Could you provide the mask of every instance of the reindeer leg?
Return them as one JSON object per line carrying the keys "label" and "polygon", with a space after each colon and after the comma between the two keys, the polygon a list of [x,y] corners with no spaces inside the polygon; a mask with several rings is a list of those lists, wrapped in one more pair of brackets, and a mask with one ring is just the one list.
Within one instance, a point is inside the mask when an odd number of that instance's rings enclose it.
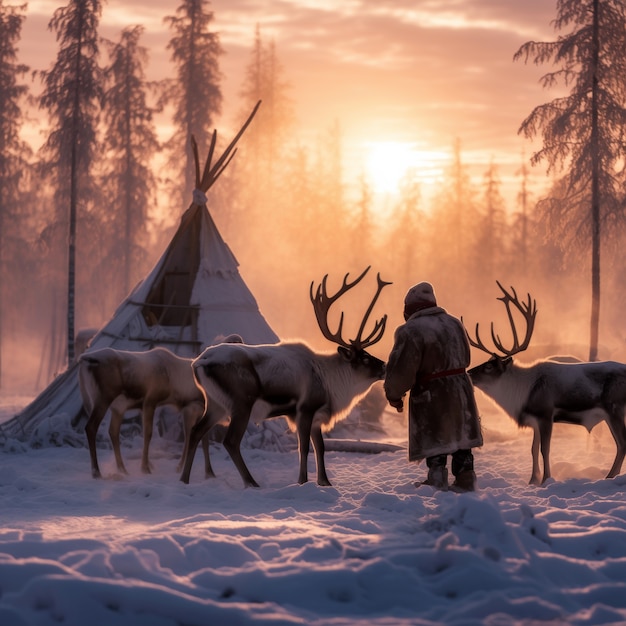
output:
{"label": "reindeer leg", "polygon": [[[186,449],[182,473],[180,479],[183,483],[188,484],[192,465],[197,447],[201,440],[203,440],[213,426],[218,423],[223,414],[223,410],[209,409],[192,427],[189,434],[189,440]],[[205,474],[208,468],[211,473],[206,476],[214,476],[211,466],[209,458],[207,453],[205,468]]]}
{"label": "reindeer leg", "polygon": [[91,472],[93,478],[101,478],[101,473],[98,464],[96,446],[96,438],[98,429],[105,415],[108,408],[108,404],[106,401],[102,401],[95,404],[86,424],[85,429],[91,460]]}
{"label": "reindeer leg", "polygon": [[532,458],[532,472],[531,477],[529,483],[531,485],[538,485],[541,483],[540,478],[540,472],[538,456],[539,456],[539,446],[540,442],[539,431],[538,425],[534,424],[532,428],[533,428],[533,439],[531,448]]}
{"label": "reindeer leg", "polygon": [[150,402],[144,401],[142,409],[143,444],[141,467],[142,473],[151,474],[151,469],[149,459],[149,448],[153,431],[154,414],[156,406]]}
{"label": "reindeer leg", "polygon": [[550,460],[549,461],[550,451],[551,437],[553,426],[552,417],[540,419],[539,424],[540,442],[544,468],[542,484],[544,483],[551,477]]}
{"label": "reindeer leg", "polygon": [[186,442],[183,457],[184,462],[182,472],[180,479],[183,483],[188,484],[192,465],[198,444],[210,427],[209,425],[210,421],[208,416],[204,416],[190,430],[189,435],[185,435]]}
{"label": "reindeer leg", "polygon": [[197,415],[190,406],[185,406],[181,412],[183,429],[184,441],[182,454],[176,469],[177,472],[181,472],[188,452],[190,432],[193,426],[197,421]]}
{"label": "reindeer leg", "polygon": [[239,406],[234,406],[232,411],[231,420],[224,439],[223,444],[238,470],[244,482],[245,486],[260,487],[250,473],[240,452],[240,444],[248,424],[252,407],[245,405]]}
{"label": "reindeer leg", "polygon": [[128,474],[121,455],[120,442],[120,430],[124,414],[125,408],[119,407],[114,404],[111,407],[111,415],[109,429],[109,433],[116,461],[117,469],[124,474]]}
{"label": "reindeer leg", "polygon": [[[215,477],[215,474],[212,468],[209,449],[209,442],[208,429],[202,437],[202,447],[205,464],[205,479]],[[211,419],[212,427],[227,417],[223,408],[215,404],[211,407]]]}
{"label": "reindeer leg", "polygon": [[[177,471],[181,472],[184,466],[186,458],[189,452],[189,446],[190,434],[193,427],[202,417],[203,408],[191,405],[184,408],[182,413],[183,417],[184,446],[182,455],[177,467]],[[206,433],[201,437],[203,453],[205,462],[205,478],[214,477],[215,475],[212,469],[209,452],[209,445],[208,434]]]}
{"label": "reindeer leg", "polygon": [[177,465],[176,470],[179,474],[181,472],[188,452],[190,432],[194,422],[191,422],[191,417],[186,407],[182,410],[183,432],[184,440],[183,449],[180,460]]}
{"label": "reindeer leg", "polygon": [[299,473],[298,484],[305,484],[308,480],[308,466],[307,468],[313,417],[310,412],[301,410],[298,413],[296,420],[296,426],[298,438],[299,462]]}
{"label": "reindeer leg", "polygon": [[209,441],[208,434],[205,434],[202,438],[202,446],[203,454],[205,462],[205,478],[211,478],[216,476],[212,468],[210,459],[209,446]]}
{"label": "reindeer leg", "polygon": [[622,407],[620,407],[620,411],[616,414],[612,412],[607,420],[607,424],[615,441],[617,449],[615,458],[612,466],[606,478],[612,478],[618,475],[621,469],[626,453],[626,426],[624,422]]}
{"label": "reindeer leg", "polygon": [[314,424],[311,431],[311,439],[313,443],[315,453],[317,470],[317,484],[321,486],[331,486],[331,484],[326,473],[324,456],[325,452],[325,446],[320,425]]}

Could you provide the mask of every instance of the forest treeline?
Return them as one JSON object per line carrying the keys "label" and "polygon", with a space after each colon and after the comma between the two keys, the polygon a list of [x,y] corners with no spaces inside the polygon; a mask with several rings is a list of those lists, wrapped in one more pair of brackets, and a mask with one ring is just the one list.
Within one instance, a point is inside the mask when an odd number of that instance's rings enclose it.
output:
{"label": "forest treeline", "polygon": [[[228,115],[237,126],[261,99],[260,110],[239,145],[238,153],[211,192],[209,208],[223,236],[241,263],[241,272],[274,330],[283,338],[301,337],[324,348],[309,302],[309,284],[328,274],[331,285],[369,265],[394,285],[386,289],[375,312],[389,312],[389,327],[381,352],[390,346],[394,326],[401,323],[402,299],[409,286],[424,279],[434,283],[441,305],[463,318],[471,332],[478,321],[486,336],[492,319],[503,338],[510,335],[495,280],[516,288],[522,299],[529,291],[538,301],[539,315],[533,344],[576,352],[583,359],[589,342],[590,282],[600,263],[592,253],[596,236],[603,246],[600,357],[622,358],[625,335],[622,241],[624,217],[624,75],[615,77],[626,57],[624,6],[619,0],[560,1],[557,27],[576,26],[568,43],[578,56],[572,59],[552,44],[520,49],[518,56],[564,64],[568,85],[580,86],[579,100],[567,102],[555,120],[539,107],[520,126],[529,137],[543,133],[544,149],[532,157],[537,162],[547,157],[554,183],[546,196],[534,195],[530,165],[520,160],[518,201],[511,207],[504,200],[496,161],[488,165],[481,181],[471,179],[459,139],[452,148],[452,158],[433,196],[426,200],[421,193],[418,172],[408,171],[384,212],[379,210],[365,175],[350,189],[344,175],[341,120],[319,132],[315,145],[298,140],[297,112],[276,43],[265,39],[258,24],[251,34],[250,58],[240,77],[240,99]],[[162,253],[192,196],[194,169],[189,141],[192,134],[205,155],[216,120],[223,114],[220,61],[223,51],[208,0],[182,0],[173,15],[163,17],[172,34],[168,44],[172,77],[154,84],[145,78],[150,52],[141,44],[142,26],[124,28],[116,42],[101,40],[98,32],[103,3],[99,0],[71,0],[51,16],[50,27],[55,33],[59,50],[50,68],[30,68],[20,63],[18,49],[27,7],[0,0],[0,355],[0,372],[15,367],[15,350],[24,347],[32,357],[31,374],[39,388],[73,359],[73,337],[80,328],[101,326]],[[37,151],[23,141],[21,130],[35,110],[48,120],[46,139]],[[173,133],[164,141],[158,141],[156,117],[166,118]],[[346,310],[346,329],[360,321],[361,305]],[[581,149],[545,154],[562,140]],[[599,77],[604,88],[593,112],[591,95]],[[587,127],[585,115],[598,116],[601,124]],[[595,190],[600,198],[597,215],[590,210]],[[38,96],[32,96],[31,73],[39,83]],[[558,72],[549,73],[545,85],[558,80]],[[232,138],[219,130],[220,145]],[[606,176],[593,178],[596,165]],[[607,54],[606,73],[598,72]]]}

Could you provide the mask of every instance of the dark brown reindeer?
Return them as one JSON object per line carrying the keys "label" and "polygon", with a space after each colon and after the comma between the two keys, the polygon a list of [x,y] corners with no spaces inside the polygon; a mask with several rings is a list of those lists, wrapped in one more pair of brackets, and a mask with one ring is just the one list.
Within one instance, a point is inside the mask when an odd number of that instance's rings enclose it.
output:
{"label": "dark brown reindeer", "polygon": [[375,382],[384,378],[385,363],[365,350],[382,339],[387,319],[386,314],[375,323],[373,329],[367,336],[363,336],[367,320],[382,289],[389,284],[377,276],[377,290],[363,318],[356,339],[345,341],[342,336],[344,316],[342,311],[336,332],[329,330],[327,313],[334,302],[360,282],[370,267],[350,283],[346,274],[341,288],[332,296],[327,295],[327,275],[314,292],[311,284],[311,299],[319,326],[324,336],[339,347],[334,354],[317,353],[302,342],[284,342],[268,345],[220,345],[207,348],[192,364],[197,383],[207,397],[206,414],[191,430],[188,453],[181,476],[183,482],[188,484],[195,449],[203,436],[226,414],[232,416],[223,442],[246,486],[259,486],[248,470],[240,451],[240,445],[254,407],[256,417],[264,418],[285,416],[291,429],[297,433],[299,448],[299,484],[308,481],[307,462],[311,439],[314,448],[317,467],[317,484],[331,485],[325,470],[323,432],[330,430],[336,421],[342,419]]}
{"label": "dark brown reindeer", "polygon": [[[480,338],[478,323],[475,330],[476,340],[468,336],[471,345],[491,355],[488,361],[469,370],[473,384],[490,397],[515,420],[520,427],[531,427],[533,431],[531,484],[541,484],[551,477],[549,456],[553,423],[566,423],[584,426],[590,432],[601,420],[606,422],[614,438],[617,449],[616,456],[607,478],[615,477],[620,471],[626,454],[626,427],[624,422],[626,407],[626,365],[615,362],[560,362],[557,356],[527,365],[514,363],[513,356],[523,351],[528,347],[533,331],[537,312],[536,303],[529,294],[526,301],[520,302],[514,289],[509,293],[497,282],[504,296],[499,298],[505,305],[513,336],[513,347],[506,349],[491,323],[491,338],[498,354],[486,347]],[[511,304],[526,320],[526,335],[520,343],[514,320]],[[543,478],[540,479],[539,454],[540,448],[543,461]]]}

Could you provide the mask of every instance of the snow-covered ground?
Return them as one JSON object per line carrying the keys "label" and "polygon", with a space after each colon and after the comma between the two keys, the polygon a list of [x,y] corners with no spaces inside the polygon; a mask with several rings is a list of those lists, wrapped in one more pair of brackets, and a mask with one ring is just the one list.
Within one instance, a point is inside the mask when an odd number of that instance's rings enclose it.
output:
{"label": "snow-covered ground", "polygon": [[[105,480],[91,479],[87,448],[28,448],[6,441],[0,456],[0,625],[191,626],[254,624],[362,625],[477,624],[624,624],[626,620],[626,476],[603,480],[616,451],[604,423],[590,435],[578,426],[556,426],[552,452],[554,480],[539,488],[530,487],[530,434],[516,429],[495,407],[481,397],[486,444],[475,456],[480,490],[473,494],[442,493],[412,484],[425,476],[425,467],[407,463],[405,451],[371,454],[327,452],[327,468],[334,486],[297,485],[297,453],[243,448],[243,454],[261,489],[244,489],[239,475],[221,445],[211,447],[216,480],[204,481],[198,454],[189,486],[177,480],[177,449],[157,436],[152,447],[155,473],[145,476],[139,472],[140,439],[123,450],[131,476],[116,477],[110,449],[98,450]],[[389,413],[384,416],[389,440],[404,442],[403,417]],[[4,399],[0,421],[12,416],[22,399]]]}

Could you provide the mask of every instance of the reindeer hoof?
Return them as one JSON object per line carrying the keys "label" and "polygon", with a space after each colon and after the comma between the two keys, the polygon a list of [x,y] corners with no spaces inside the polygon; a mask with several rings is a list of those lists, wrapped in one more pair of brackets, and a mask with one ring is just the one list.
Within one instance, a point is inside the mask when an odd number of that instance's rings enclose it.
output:
{"label": "reindeer hoof", "polygon": [[98,479],[102,478],[100,471],[97,469],[92,469],[92,476],[94,479]]}
{"label": "reindeer hoof", "polygon": [[323,480],[318,480],[317,483],[320,486],[332,486],[331,482],[327,479]]}

